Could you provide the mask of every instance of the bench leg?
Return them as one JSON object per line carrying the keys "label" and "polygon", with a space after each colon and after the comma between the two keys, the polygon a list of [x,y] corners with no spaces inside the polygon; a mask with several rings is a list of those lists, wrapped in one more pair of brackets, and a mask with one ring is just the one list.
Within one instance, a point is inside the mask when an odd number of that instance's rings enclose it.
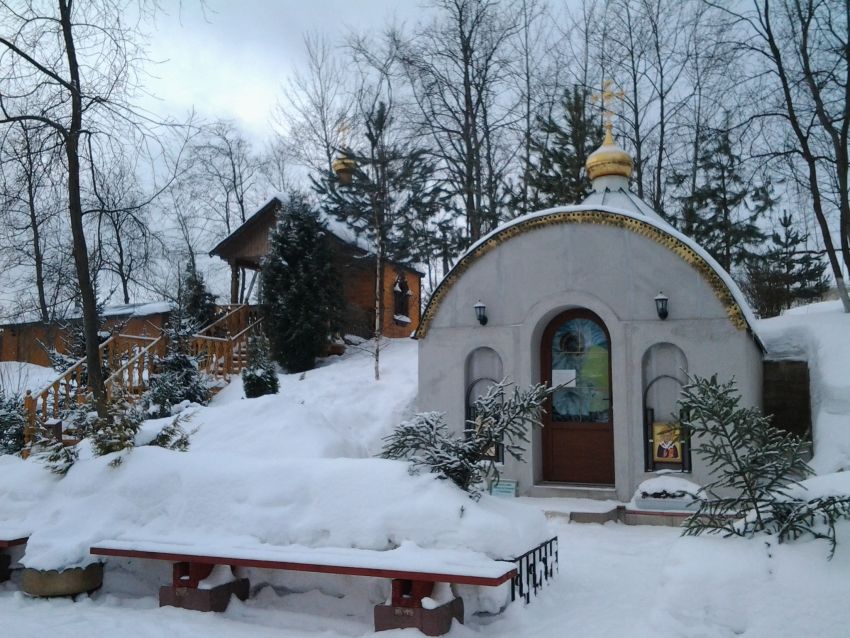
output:
{"label": "bench leg", "polygon": [[10,577],[11,571],[10,569],[11,559],[10,555],[4,552],[0,552],[0,582],[7,581]]}
{"label": "bench leg", "polygon": [[458,597],[447,603],[432,609],[422,608],[422,598],[431,595],[433,583],[416,581],[394,580],[392,586],[392,596],[391,603],[387,605],[376,605],[374,609],[375,631],[409,628],[416,628],[428,636],[439,636],[449,632],[454,619],[463,624],[464,613],[463,600]]}
{"label": "bench leg", "polygon": [[242,601],[248,598],[250,586],[249,580],[244,578],[235,578],[231,581],[209,588],[199,588],[199,584],[210,575],[214,566],[194,563],[175,563],[173,569],[173,579],[171,585],[161,586],[159,594],[159,606],[169,606],[198,611],[213,611],[222,612],[227,609],[232,593]]}

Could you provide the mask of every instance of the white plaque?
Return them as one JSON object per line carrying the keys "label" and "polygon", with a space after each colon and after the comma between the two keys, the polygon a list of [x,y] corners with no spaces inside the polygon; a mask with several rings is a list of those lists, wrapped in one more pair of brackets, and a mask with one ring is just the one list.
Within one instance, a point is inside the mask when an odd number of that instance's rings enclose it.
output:
{"label": "white plaque", "polygon": [[577,370],[572,369],[554,369],[552,372],[552,386],[555,387],[559,386],[572,387],[576,387]]}

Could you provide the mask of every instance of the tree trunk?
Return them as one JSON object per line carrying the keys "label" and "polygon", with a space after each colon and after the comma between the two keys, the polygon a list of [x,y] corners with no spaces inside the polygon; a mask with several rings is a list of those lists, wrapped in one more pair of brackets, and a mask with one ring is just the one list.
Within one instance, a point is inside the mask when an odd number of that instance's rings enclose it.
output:
{"label": "tree trunk", "polygon": [[64,140],[68,166],[68,201],[71,226],[73,253],[80,292],[83,318],[83,334],[85,339],[88,386],[93,395],[98,415],[102,418],[107,418],[107,403],[99,354],[97,309],[94,288],[89,270],[89,257],[83,225],[83,215],[80,185],[79,141],[82,130],[82,106],[79,69],[72,30],[70,0],[59,0],[60,17],[71,81],[71,122]]}

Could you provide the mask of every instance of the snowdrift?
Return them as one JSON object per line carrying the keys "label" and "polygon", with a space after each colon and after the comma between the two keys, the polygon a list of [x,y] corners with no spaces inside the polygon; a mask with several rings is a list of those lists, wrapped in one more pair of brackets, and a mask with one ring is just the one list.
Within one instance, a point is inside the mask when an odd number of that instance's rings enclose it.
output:
{"label": "snowdrift", "polygon": [[[103,539],[159,538],[213,545],[302,545],[308,547],[350,547],[383,551],[410,542],[424,548],[472,549],[496,558],[512,558],[546,538],[547,524],[541,512],[486,495],[477,503],[450,483],[430,475],[410,476],[406,463],[369,457],[380,445],[380,438],[396,424],[415,396],[416,378],[415,344],[400,343],[387,351],[381,383],[371,378],[371,359],[364,353],[354,353],[305,375],[281,375],[281,393],[252,400],[241,399],[241,385],[235,381],[207,408],[188,408],[186,429],[192,433],[190,451],[183,453],[150,446],[136,447],[117,468],[109,466],[115,455],[93,458],[84,441],[80,459],[63,479],[52,475],[36,462],[0,456],[0,532],[31,536],[21,563],[40,570],[92,563],[88,548]],[[168,419],[147,422],[139,439],[150,438]]]}

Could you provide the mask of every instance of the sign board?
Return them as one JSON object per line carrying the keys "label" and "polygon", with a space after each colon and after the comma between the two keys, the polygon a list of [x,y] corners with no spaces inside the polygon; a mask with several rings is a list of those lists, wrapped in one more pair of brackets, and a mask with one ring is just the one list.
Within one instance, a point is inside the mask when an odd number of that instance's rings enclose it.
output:
{"label": "sign board", "polygon": [[504,479],[501,479],[497,482],[492,482],[490,486],[490,494],[497,497],[510,498],[515,498],[518,494],[518,482]]}

